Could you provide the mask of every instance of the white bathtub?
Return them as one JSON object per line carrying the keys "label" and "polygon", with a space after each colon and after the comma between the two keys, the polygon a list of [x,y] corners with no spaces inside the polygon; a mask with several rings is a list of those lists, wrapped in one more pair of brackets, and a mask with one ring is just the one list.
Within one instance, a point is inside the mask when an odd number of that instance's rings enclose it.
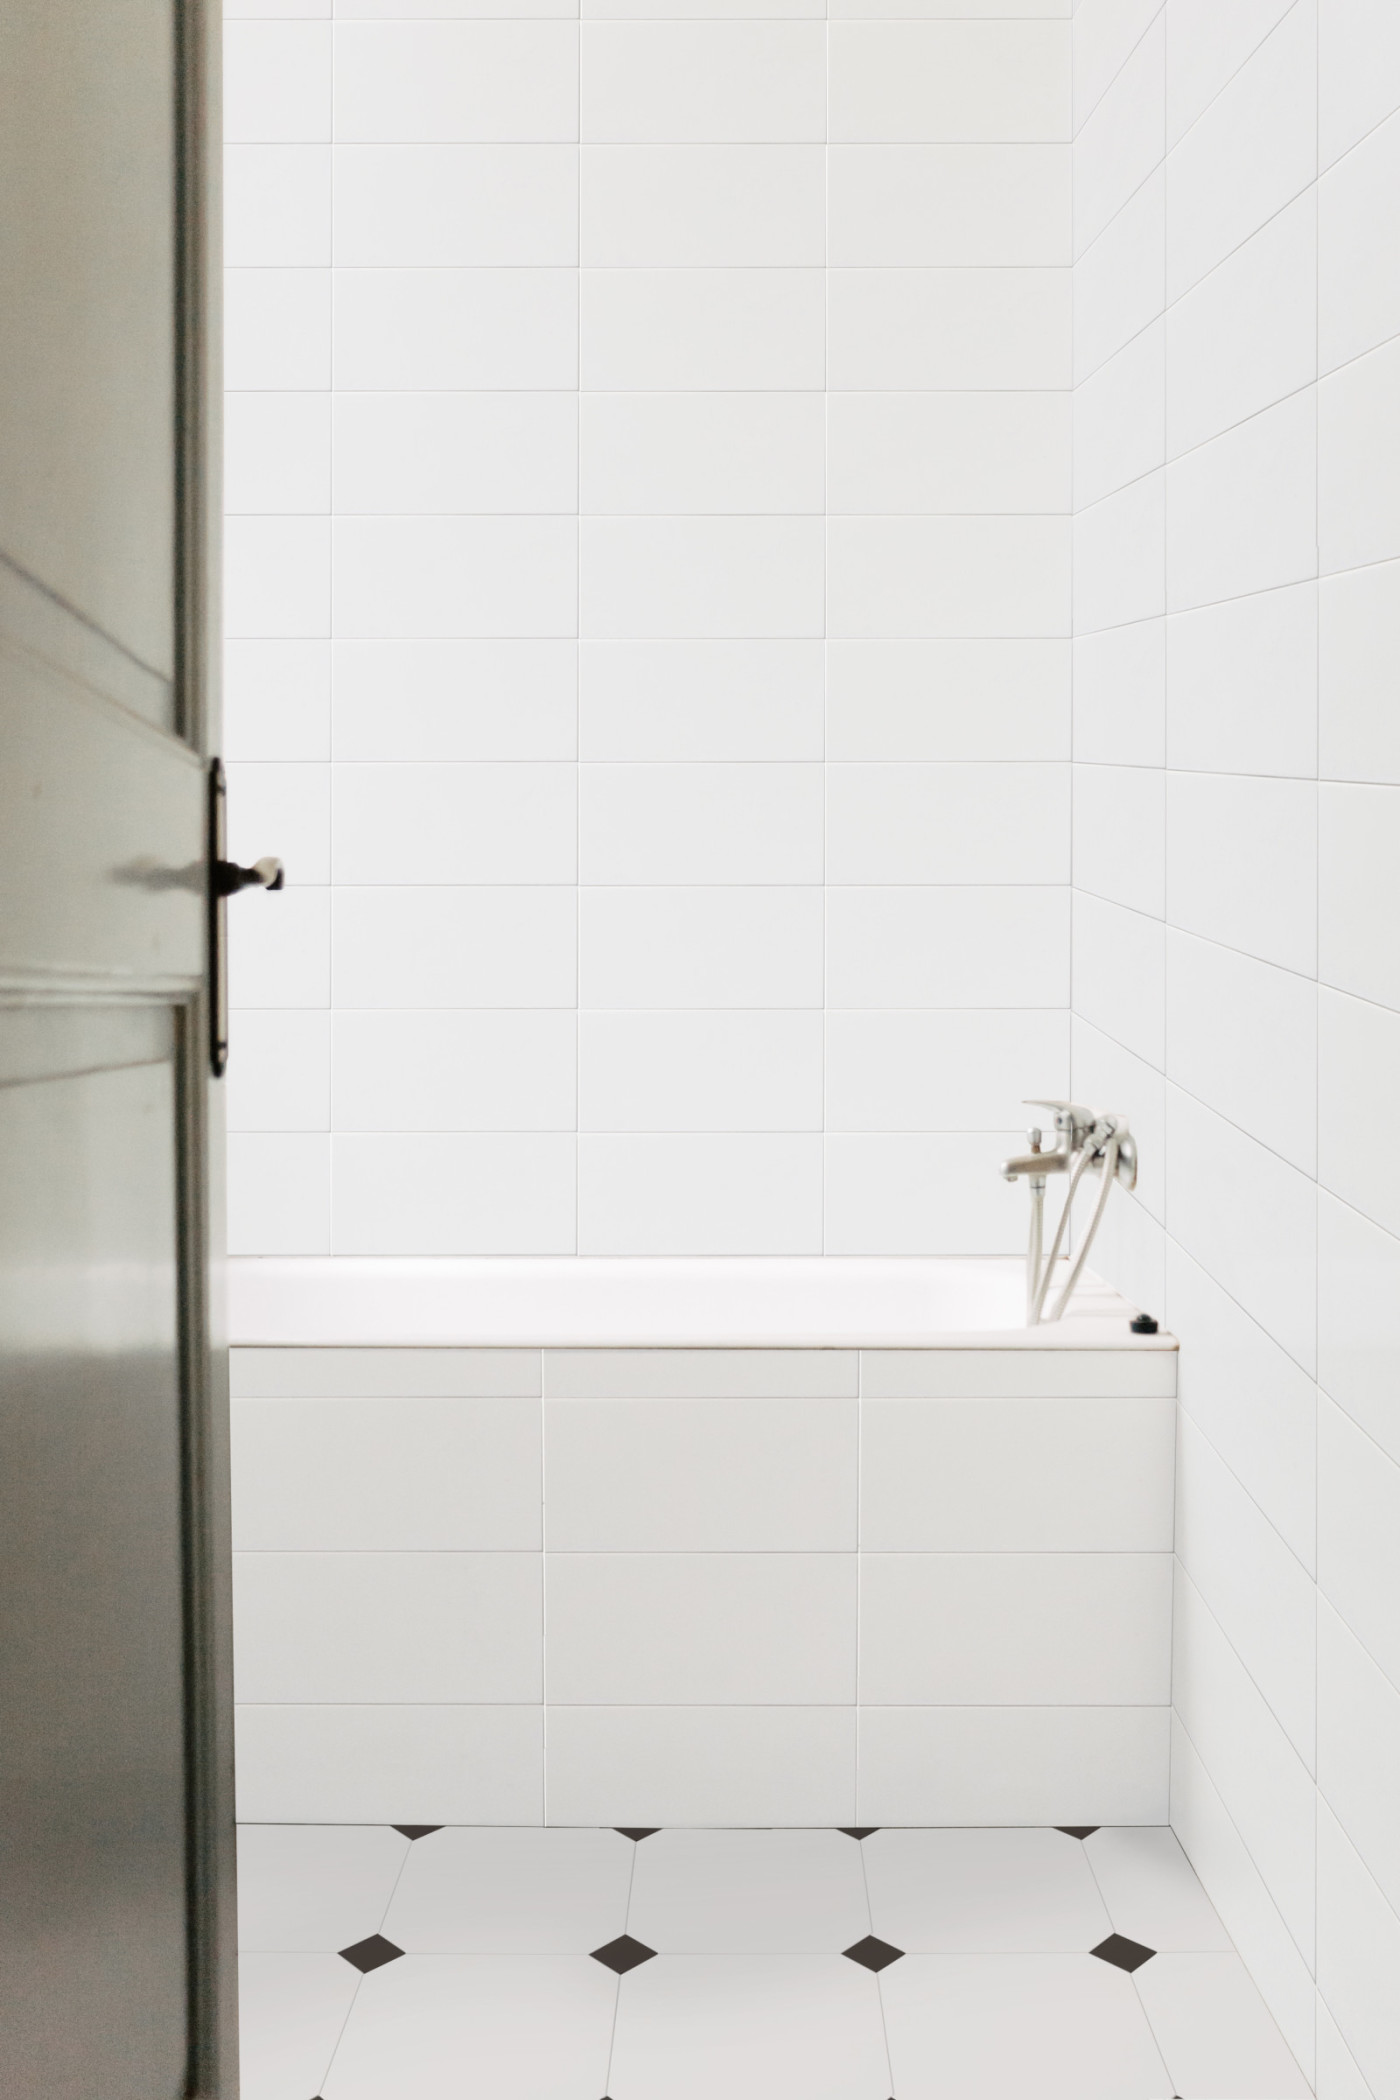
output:
{"label": "white bathtub", "polygon": [[1087,1273],[1066,1321],[1029,1331],[1024,1326],[1025,1266],[1019,1258],[772,1257],[768,1258],[296,1258],[237,1258],[229,1264],[230,1332],[235,1344],[267,1345],[910,1347],[967,1345],[994,1335],[997,1347],[1119,1347],[1130,1340],[1127,1324],[1135,1310]]}

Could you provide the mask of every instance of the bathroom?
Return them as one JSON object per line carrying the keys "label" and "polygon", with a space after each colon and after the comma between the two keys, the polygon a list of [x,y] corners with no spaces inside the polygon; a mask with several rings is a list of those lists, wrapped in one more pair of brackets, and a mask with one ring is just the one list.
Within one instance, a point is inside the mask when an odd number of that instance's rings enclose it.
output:
{"label": "bathroom", "polygon": [[[585,0],[290,0],[228,0],[225,25],[225,694],[230,851],[284,860],[286,888],[233,904],[227,1104],[244,2100],[359,2100],[489,2090],[514,2100],[999,2099],[1368,2100],[1400,2095],[1400,1160],[1391,1084],[1400,1054],[1400,713],[1400,11],[1373,0]],[[1106,1195],[1087,1271],[1063,1318],[1026,1325],[1027,1181],[999,1173],[1055,1108],[1081,1102],[1132,1130],[1137,1172],[1089,1178],[1070,1244]]]}

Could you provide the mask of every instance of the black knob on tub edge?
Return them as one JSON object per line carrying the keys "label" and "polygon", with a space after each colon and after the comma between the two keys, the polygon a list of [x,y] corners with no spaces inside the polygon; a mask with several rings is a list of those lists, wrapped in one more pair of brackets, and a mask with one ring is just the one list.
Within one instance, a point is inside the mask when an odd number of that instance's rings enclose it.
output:
{"label": "black knob on tub edge", "polygon": [[285,873],[281,860],[269,855],[246,867],[221,858],[213,863],[213,878],[215,894],[222,897],[230,896],[246,888],[257,886],[273,891],[281,891],[285,886]]}
{"label": "black knob on tub edge", "polygon": [[1158,1322],[1154,1317],[1146,1313],[1139,1313],[1130,1322],[1130,1332],[1141,1335],[1149,1335],[1156,1334],[1159,1330]]}

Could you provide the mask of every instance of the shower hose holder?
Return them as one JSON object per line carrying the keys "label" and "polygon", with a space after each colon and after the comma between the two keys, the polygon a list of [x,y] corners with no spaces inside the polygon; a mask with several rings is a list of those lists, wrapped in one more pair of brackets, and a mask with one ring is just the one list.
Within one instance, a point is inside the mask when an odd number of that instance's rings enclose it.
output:
{"label": "shower hose holder", "polygon": [[[1131,1191],[1137,1179],[1137,1147],[1125,1117],[1064,1100],[1032,1100],[1024,1104],[1053,1111],[1054,1144],[1046,1148],[1042,1129],[1035,1127],[1028,1132],[1028,1153],[1003,1161],[1000,1172],[1007,1181],[1028,1180],[1031,1198],[1031,1215],[1027,1262],[1027,1326],[1060,1320],[1082,1273],[1115,1180]],[[1100,1176],[1100,1187],[1088,1227],[1051,1311],[1045,1310],[1052,1280],[1068,1230],[1074,1196],[1087,1173]],[[1045,1192],[1051,1175],[1067,1176],[1065,1201],[1048,1253],[1043,1249]]]}

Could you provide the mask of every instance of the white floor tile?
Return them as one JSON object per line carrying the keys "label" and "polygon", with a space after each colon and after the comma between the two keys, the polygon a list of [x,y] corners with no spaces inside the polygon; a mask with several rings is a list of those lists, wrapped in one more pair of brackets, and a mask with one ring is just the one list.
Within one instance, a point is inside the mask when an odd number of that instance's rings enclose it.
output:
{"label": "white floor tile", "polygon": [[880,1830],[863,1842],[873,1933],[908,1953],[1088,1952],[1110,1933],[1110,1922],[1079,1841],[1055,1829]]}
{"label": "white floor tile", "polygon": [[1230,1939],[1195,1876],[1173,1831],[1167,1826],[1101,1828],[1086,1841],[1084,1849],[1116,1931],[1156,1950],[1222,1950],[1230,1948]]}
{"label": "white floor tile", "polygon": [[1114,2100],[1165,2100],[1174,2092],[1129,1976],[1085,1954],[906,1956],[880,1978],[897,2100]]}
{"label": "white floor tile", "polygon": [[1173,2080],[1173,2090],[1188,2100],[1308,2100],[1310,2089],[1238,1955],[1232,1951],[1164,1953],[1142,1967],[1134,1979]]}
{"label": "white floor tile", "polygon": [[[891,2089],[875,1977],[839,1956],[704,1956],[661,1956],[623,1978],[608,2092],[614,2100],[772,2100],[884,2100]],[[334,2087],[326,2100],[345,2100]]]}
{"label": "white floor tile", "polygon": [[617,1986],[614,1974],[586,1957],[416,1956],[391,1963],[365,1978],[324,2088],[325,2100],[437,2100],[460,2093],[509,2096],[509,2100],[574,2100],[603,2093]]}
{"label": "white floor tile", "polygon": [[858,1843],[840,1831],[774,1831],[662,1830],[640,1843],[627,1918],[627,1933],[663,1953],[838,1953],[871,1931]]}
{"label": "white floor tile", "polygon": [[449,1828],[416,1842],[383,1925],[387,1936],[410,1953],[586,1954],[618,1937],[625,1929],[634,1844],[612,1830]]}
{"label": "white floor tile", "polygon": [[306,2100],[319,2091],[360,1980],[358,1973],[334,1953],[244,1952],[240,1958],[240,2089],[242,2100]]}
{"label": "white floor tile", "polygon": [[257,1950],[339,1950],[379,1931],[410,1843],[397,1830],[380,1826],[266,1825],[244,1824],[238,1832],[238,1895],[240,1947]]}

